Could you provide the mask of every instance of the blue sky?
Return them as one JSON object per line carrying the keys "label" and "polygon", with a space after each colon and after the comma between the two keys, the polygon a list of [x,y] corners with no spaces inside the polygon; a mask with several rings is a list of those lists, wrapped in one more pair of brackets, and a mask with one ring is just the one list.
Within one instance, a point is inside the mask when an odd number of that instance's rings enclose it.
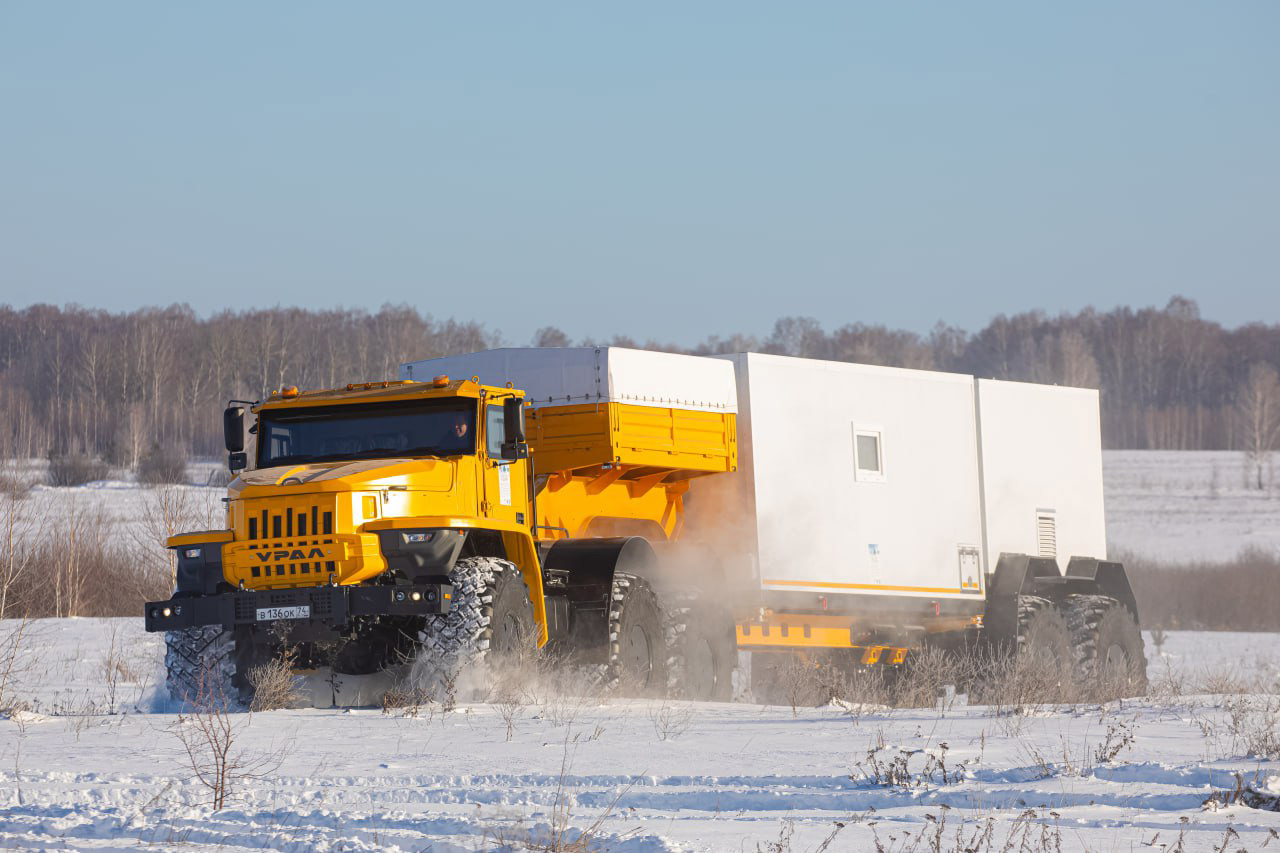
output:
{"label": "blue sky", "polygon": [[204,313],[228,307],[412,304],[437,316],[482,320],[518,344],[546,324],[578,337],[622,334],[691,344],[709,334],[766,333],[778,315],[815,315],[829,328],[856,321],[923,330],[942,320],[975,330],[997,313],[1165,303],[1176,292],[1198,300],[1205,316],[1230,324],[1280,321],[1280,3],[1259,2],[991,3],[301,4],[49,3],[0,0],[0,303],[73,302],[115,310],[181,301]]}

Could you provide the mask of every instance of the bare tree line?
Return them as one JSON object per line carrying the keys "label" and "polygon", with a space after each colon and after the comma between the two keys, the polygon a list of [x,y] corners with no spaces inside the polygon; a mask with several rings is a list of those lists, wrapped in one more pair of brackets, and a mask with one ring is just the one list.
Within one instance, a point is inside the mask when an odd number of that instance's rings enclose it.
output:
{"label": "bare tree line", "polygon": [[223,312],[201,319],[186,305],[113,314],[91,309],[38,305],[20,310],[0,306],[0,402],[7,415],[0,437],[0,457],[29,457],[78,453],[101,456],[116,465],[135,467],[147,448],[162,444],[202,456],[220,452],[219,413],[229,398],[260,399],[266,390],[288,384],[314,388],[333,387],[363,379],[394,378],[403,360],[489,348],[497,338],[479,324],[432,320],[407,307],[384,306],[377,314],[353,310],[313,311],[291,308]]}
{"label": "bare tree line", "polygon": [[[98,456],[116,465],[134,467],[150,447],[165,446],[201,456],[220,452],[220,411],[229,398],[255,399],[284,384],[316,388],[395,376],[402,361],[478,350],[502,344],[501,335],[477,322],[433,319],[408,306],[385,306],[375,313],[354,309],[315,311],[293,308],[227,311],[203,318],[181,305],[120,313],[36,304],[22,310],[0,305],[0,403],[7,415],[0,429],[0,457],[29,457],[75,453]],[[926,335],[856,322],[828,331],[814,318],[783,317],[763,339],[741,334],[709,337],[693,348],[620,337],[571,341],[559,328],[541,328],[531,343],[536,345],[607,344],[700,354],[760,351],[815,358],[972,373],[978,376],[1101,388],[1104,444],[1111,448],[1238,449],[1260,464],[1280,443],[1280,326],[1255,324],[1229,329],[1200,317],[1196,303],[1176,296],[1165,308],[1088,310],[1051,317],[1040,311],[997,317],[975,334],[941,323]]]}

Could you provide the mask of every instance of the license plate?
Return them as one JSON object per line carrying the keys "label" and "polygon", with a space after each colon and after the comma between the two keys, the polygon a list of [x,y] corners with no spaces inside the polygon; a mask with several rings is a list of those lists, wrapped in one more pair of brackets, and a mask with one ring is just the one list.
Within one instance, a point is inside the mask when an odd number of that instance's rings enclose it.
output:
{"label": "license plate", "polygon": [[257,621],[268,621],[298,619],[305,619],[310,617],[310,606],[305,604],[300,606],[269,608],[257,608]]}

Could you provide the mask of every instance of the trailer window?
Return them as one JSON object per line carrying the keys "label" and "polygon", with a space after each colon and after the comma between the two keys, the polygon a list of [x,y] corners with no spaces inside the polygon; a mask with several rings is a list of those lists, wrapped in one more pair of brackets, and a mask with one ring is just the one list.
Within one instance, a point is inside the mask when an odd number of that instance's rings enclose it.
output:
{"label": "trailer window", "polygon": [[861,481],[880,482],[884,480],[884,471],[880,431],[855,427],[854,434],[855,475],[857,480]]}

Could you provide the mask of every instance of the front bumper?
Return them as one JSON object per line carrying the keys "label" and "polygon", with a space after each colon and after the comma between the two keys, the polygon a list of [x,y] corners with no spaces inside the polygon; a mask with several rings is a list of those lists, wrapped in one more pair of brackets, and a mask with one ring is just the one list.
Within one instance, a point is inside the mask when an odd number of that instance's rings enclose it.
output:
{"label": "front bumper", "polygon": [[448,613],[453,588],[446,584],[417,584],[409,586],[323,586],[273,590],[241,590],[216,594],[175,598],[165,601],[146,603],[144,611],[145,631],[156,632],[215,625],[228,629],[245,624],[267,624],[283,608],[308,608],[307,615],[289,621],[336,627],[347,625],[353,617],[374,616],[415,616]]}

